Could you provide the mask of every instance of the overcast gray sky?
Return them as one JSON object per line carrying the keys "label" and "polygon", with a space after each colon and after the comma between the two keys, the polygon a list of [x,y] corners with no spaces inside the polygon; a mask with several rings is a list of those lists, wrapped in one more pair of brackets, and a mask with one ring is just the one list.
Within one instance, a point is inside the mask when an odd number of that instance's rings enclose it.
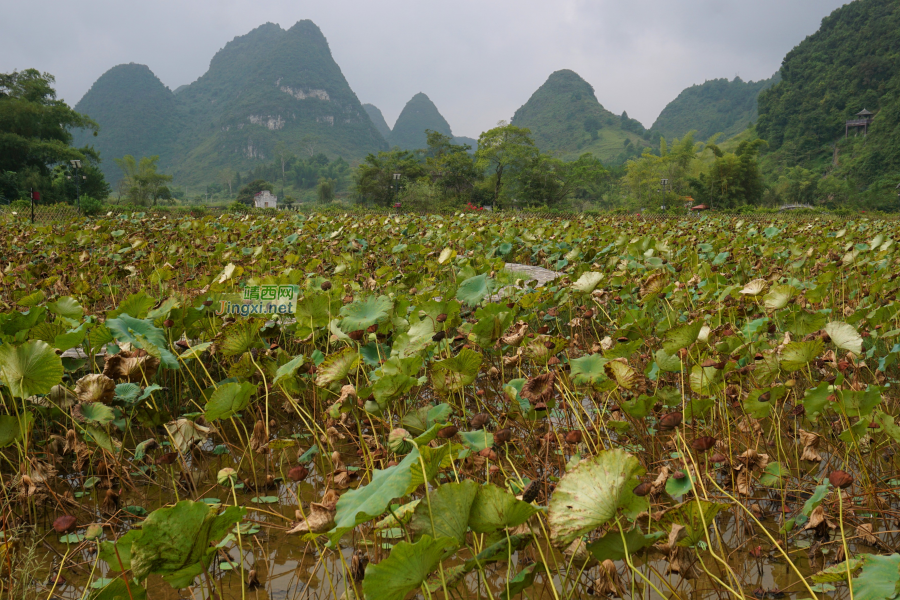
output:
{"label": "overcast gray sky", "polygon": [[32,67],[55,74],[60,97],[74,105],[102,73],[119,63],[144,63],[172,90],[203,75],[213,54],[233,38],[271,20],[286,29],[300,19],[313,19],[328,39],[333,56],[361,101],[378,105],[391,126],[408,99],[421,90],[433,100],[456,134],[474,137],[501,119],[508,119],[556,69],[571,68],[593,85],[600,103],[617,115],[625,110],[649,128],[661,110],[687,86],[715,78],[766,79],[775,72],[788,51],[817,30],[822,18],[846,2],[842,0],[515,0],[341,0],[155,0],[151,2],[112,0],[0,0],[0,73]]}

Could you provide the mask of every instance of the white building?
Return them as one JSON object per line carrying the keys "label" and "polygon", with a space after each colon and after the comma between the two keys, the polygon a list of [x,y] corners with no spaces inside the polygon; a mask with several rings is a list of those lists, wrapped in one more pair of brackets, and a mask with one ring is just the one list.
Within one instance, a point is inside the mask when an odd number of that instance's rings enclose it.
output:
{"label": "white building", "polygon": [[264,190],[254,195],[254,208],[277,208],[277,197],[267,190]]}

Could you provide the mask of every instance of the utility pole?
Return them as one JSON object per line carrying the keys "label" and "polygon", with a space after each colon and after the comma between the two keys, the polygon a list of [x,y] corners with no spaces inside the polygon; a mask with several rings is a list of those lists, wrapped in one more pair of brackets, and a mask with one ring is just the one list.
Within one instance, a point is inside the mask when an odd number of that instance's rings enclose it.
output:
{"label": "utility pole", "polygon": [[[396,199],[396,197],[399,191],[399,185],[401,174],[399,173],[394,173],[392,178],[393,184],[391,185],[392,195],[392,200]],[[394,208],[400,208],[399,202],[394,203]]]}
{"label": "utility pole", "polygon": [[[70,164],[74,171],[74,181],[76,189],[76,205],[80,212],[81,209],[80,202],[80,185],[83,180],[86,180],[86,176],[79,175],[79,170],[82,169],[82,162],[79,160],[70,160]],[[67,180],[73,180],[73,175],[67,175]]]}
{"label": "utility pole", "polygon": [[40,197],[40,193],[32,188],[30,189],[31,205],[31,223],[34,224],[35,220],[34,210],[35,200],[39,201]]}

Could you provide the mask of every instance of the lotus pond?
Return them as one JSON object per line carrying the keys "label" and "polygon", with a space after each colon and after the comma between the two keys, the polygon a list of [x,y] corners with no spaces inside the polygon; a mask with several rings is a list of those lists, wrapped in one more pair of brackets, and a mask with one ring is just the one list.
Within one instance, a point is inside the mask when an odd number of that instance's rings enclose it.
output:
{"label": "lotus pond", "polygon": [[[231,216],[165,219],[136,214],[42,226],[0,221],[0,399],[0,476],[0,595],[10,598],[172,599],[427,598],[839,598],[870,600],[900,596],[898,422],[900,226],[892,220],[745,220],[725,216],[651,221],[617,216],[550,220],[508,215],[408,216]],[[270,301],[286,310],[222,310]],[[527,266],[552,270],[549,277],[533,276]]]}

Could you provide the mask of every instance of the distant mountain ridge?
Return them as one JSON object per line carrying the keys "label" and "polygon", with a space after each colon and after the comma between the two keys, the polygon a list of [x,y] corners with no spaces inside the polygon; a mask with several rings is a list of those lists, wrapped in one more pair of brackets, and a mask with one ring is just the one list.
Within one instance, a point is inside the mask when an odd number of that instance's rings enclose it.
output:
{"label": "distant mountain ridge", "polygon": [[391,132],[391,130],[379,108],[371,104],[363,104],[363,106],[376,128],[385,140],[389,139]]}
{"label": "distant mountain ridge", "polygon": [[[271,160],[280,146],[296,154],[311,149],[352,159],[388,148],[386,143],[334,61],[325,37],[314,23],[305,19],[286,30],[270,22],[232,40],[212,58],[208,72],[176,94],[153,85],[151,79],[158,81],[147,67],[124,69],[122,64],[106,73],[74,108],[96,119],[101,127],[99,136],[88,141],[102,153],[104,173],[114,182],[119,176],[112,158],[119,158],[124,149],[135,156],[160,154],[160,165],[180,183],[199,183],[214,180],[222,169],[248,170],[262,161]],[[131,87],[153,91],[146,99],[125,100]],[[139,124],[145,114],[153,114],[152,124]]]}
{"label": "distant mountain ridge", "polygon": [[426,134],[427,130],[435,131],[450,137],[453,137],[450,125],[427,95],[420,92],[413,96],[406,104],[398,117],[388,140],[391,146],[406,150],[420,149],[427,147]]}
{"label": "distant mountain ridge", "polygon": [[624,114],[620,117],[605,109],[596,98],[593,87],[572,70],[561,70],[553,73],[514,114],[511,124],[529,129],[538,147],[544,151],[557,153],[568,159],[589,151],[605,162],[622,162],[627,155],[635,152],[649,143],[644,139],[645,129],[636,121]]}
{"label": "distant mountain ridge", "polygon": [[776,73],[772,78],[755,82],[745,82],[738,77],[731,81],[724,79],[708,80],[702,84],[692,86],[682,91],[679,96],[667,105],[657,118],[651,129],[660,133],[668,139],[681,138],[690,131],[695,130],[697,140],[705,140],[717,133],[724,133],[723,138],[727,139],[741,132],[758,120],[758,95],[780,81],[780,74]]}

